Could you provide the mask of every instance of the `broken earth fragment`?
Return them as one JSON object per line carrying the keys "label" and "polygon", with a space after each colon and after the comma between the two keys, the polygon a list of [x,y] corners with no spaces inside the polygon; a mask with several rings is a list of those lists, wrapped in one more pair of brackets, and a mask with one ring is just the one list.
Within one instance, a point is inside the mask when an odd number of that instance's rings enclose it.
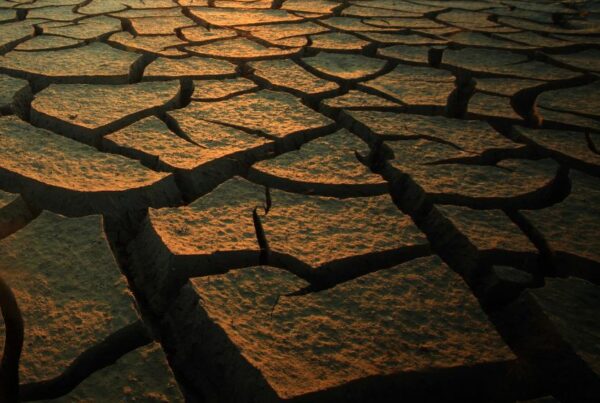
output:
{"label": "broken earth fragment", "polygon": [[144,80],[150,81],[153,80],[171,80],[181,78],[193,78],[195,79],[234,76],[236,72],[236,66],[226,61],[208,58],[190,57],[183,59],[171,59],[160,57],[148,65],[144,71]]}
{"label": "broken earth fragment", "polygon": [[527,291],[533,295],[537,302],[563,338],[573,347],[576,353],[596,374],[600,374],[600,341],[598,334],[597,308],[600,303],[600,287],[581,279],[571,277],[566,279],[548,278],[544,287]]}
{"label": "broken earth fragment", "polygon": [[254,164],[250,170],[248,178],[268,186],[299,193],[314,194],[339,197],[351,195],[360,196],[382,194],[387,192],[387,184],[377,175],[373,174],[357,160],[354,153],[368,148],[367,144],[345,129],[333,134],[322,137],[305,144],[297,151],[288,152],[273,159],[265,160]]}
{"label": "broken earth fragment", "polygon": [[365,80],[382,70],[386,63],[385,61],[378,59],[370,58],[360,55],[331,53],[321,52],[316,56],[302,59],[302,61],[316,71],[332,80]]}
{"label": "broken earth fragment", "polygon": [[462,151],[469,153],[477,154],[521,147],[521,145],[506,138],[496,131],[487,122],[474,120],[452,119],[439,116],[427,116],[414,114],[356,110],[346,112],[347,116],[352,119],[351,123],[354,130],[362,136],[375,136],[379,138],[392,140],[399,139],[414,139],[421,138],[453,146],[457,152]]}
{"label": "broken earth fragment", "polygon": [[381,253],[412,246],[426,244],[426,239],[413,223],[411,219],[398,210],[388,195],[342,199],[295,194],[271,189],[272,205],[271,211],[262,221],[272,254],[278,254],[284,266],[289,264],[293,267],[296,261],[300,261],[319,272],[321,268],[330,265],[334,267],[340,262],[360,256]]}
{"label": "broken earth fragment", "polygon": [[0,115],[12,114],[13,113],[24,116],[27,110],[27,106],[32,97],[30,85],[27,81],[3,75],[0,75]]}
{"label": "broken earth fragment", "polygon": [[0,239],[1,239],[15,232],[23,227],[31,221],[36,216],[37,212],[31,209],[20,195],[8,193],[0,190]]}
{"label": "broken earth fragment", "polygon": [[337,84],[320,78],[313,75],[292,61],[288,60],[276,60],[272,61],[249,62],[249,66],[253,69],[256,76],[261,79],[276,87],[281,87],[289,90],[302,96],[316,96],[323,95],[334,92],[340,87]]}
{"label": "broken earth fragment", "polygon": [[180,100],[180,86],[178,81],[167,81],[163,82],[147,82],[129,85],[88,85],[84,84],[62,85],[52,85],[37,94],[32,104],[31,119],[33,124],[55,131],[89,144],[95,145],[103,135],[118,129],[139,119],[165,110],[177,106]]}
{"label": "broken earth fragment", "polygon": [[[217,368],[231,368],[225,382],[210,382],[210,391],[229,401],[234,390],[266,400],[292,399],[306,396],[323,401],[334,401],[349,393],[358,398],[367,400],[384,392],[367,380],[371,377],[384,375],[393,379],[389,386],[394,390],[404,390],[410,381],[405,374],[427,372],[432,368],[446,368],[445,377],[461,382],[454,372],[469,368],[482,375],[496,367],[495,382],[502,382],[503,364],[515,358],[503,343],[460,278],[436,258],[421,258],[359,278],[331,289],[301,296],[288,296],[307,284],[287,272],[267,267],[250,268],[192,280],[193,290],[203,298],[195,304],[198,298],[189,288],[183,292],[168,315],[172,327],[186,323],[186,331],[176,336],[178,343],[191,349],[200,362],[218,363]],[[189,334],[206,334],[206,343],[197,344]],[[183,363],[190,359],[179,352],[174,360]],[[219,371],[210,371],[208,376],[223,379]],[[428,385],[436,385],[441,379],[429,377]],[[191,375],[202,368],[188,366]],[[219,353],[207,346],[220,345]],[[461,395],[460,388],[453,389],[454,393]]]}
{"label": "broken earth fragment", "polygon": [[502,210],[477,210],[465,207],[446,205],[438,205],[437,208],[442,214],[452,222],[461,233],[468,237],[471,242],[481,251],[507,251],[528,252],[537,253],[537,250],[527,237],[519,228]]}
{"label": "broken earth fragment", "polygon": [[213,122],[236,127],[250,131],[257,131],[273,138],[284,139],[291,136],[302,136],[325,130],[332,126],[332,121],[303,105],[300,100],[286,93],[263,90],[256,93],[240,95],[224,101],[208,103],[193,103],[192,107],[197,118]]}
{"label": "broken earth fragment", "polygon": [[172,177],[166,174],[153,172],[136,162],[123,157],[102,153],[91,147],[41,129],[36,128],[14,117],[0,118],[0,186],[12,192],[21,193],[29,200],[36,200],[45,207],[72,215],[78,215],[102,212],[109,215],[118,215],[120,209],[133,210],[143,208],[148,203],[155,204],[172,203],[180,198]]}
{"label": "broken earth fragment", "polygon": [[[600,239],[597,235],[598,231],[598,219],[600,215],[600,184],[597,178],[592,177],[572,169],[570,176],[572,183],[571,194],[563,201],[545,209],[525,211],[522,212],[542,234],[554,250],[565,252],[600,262]],[[570,225],[578,229],[573,232],[563,230]]]}
{"label": "broken earth fragment", "polygon": [[435,69],[427,67],[418,67],[398,65],[394,70],[387,74],[360,84],[360,87],[366,91],[375,91],[410,106],[430,106],[443,108],[447,105],[448,97],[455,87],[454,82],[455,78],[450,72],[443,70]]}
{"label": "broken earth fragment", "polygon": [[116,49],[102,43],[93,43],[82,47],[56,50],[47,50],[31,52],[17,51],[10,52],[0,57],[0,71],[6,71],[29,80],[36,80],[45,85],[52,83],[91,83],[124,84],[128,82],[132,65],[139,59],[140,55]]}
{"label": "broken earth fragment", "polygon": [[260,60],[266,59],[279,58],[293,55],[299,52],[301,48],[294,48],[284,49],[277,47],[269,47],[245,38],[237,38],[233,39],[213,42],[204,45],[192,46],[185,48],[191,53],[199,55],[235,61]]}
{"label": "broken earth fragment", "polygon": [[232,78],[234,79],[212,80],[200,80],[194,81],[194,92],[192,95],[192,100],[199,101],[217,101],[227,97],[232,96],[251,91],[257,88],[257,85],[253,82],[245,78]]}
{"label": "broken earth fragment", "polygon": [[[125,279],[121,274],[102,231],[102,221],[100,215],[72,219],[45,212],[25,228],[0,242],[0,253],[4,256],[0,269],[15,293],[27,325],[26,337],[20,372],[23,383],[46,380],[61,374],[77,356],[100,342],[112,333],[138,319]],[[162,353],[154,348],[152,354],[134,352],[124,357],[117,365],[96,373],[88,381],[81,384],[65,399],[121,400],[123,388],[129,387],[135,395],[141,396],[152,392],[181,402],[181,397]],[[128,373],[127,377],[119,376],[124,371]],[[0,327],[1,339],[5,328]]]}

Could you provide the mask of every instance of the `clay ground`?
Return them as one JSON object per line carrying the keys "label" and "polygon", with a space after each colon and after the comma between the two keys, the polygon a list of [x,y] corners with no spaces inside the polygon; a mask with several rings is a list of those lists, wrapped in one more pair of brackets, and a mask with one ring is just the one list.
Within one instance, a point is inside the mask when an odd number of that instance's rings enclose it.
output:
{"label": "clay ground", "polygon": [[[0,400],[83,402],[600,402],[600,1],[505,0],[0,0],[0,277],[11,287],[25,321],[19,397],[7,397],[7,377],[0,381]],[[0,347],[8,358],[16,350],[14,321],[0,322]]]}

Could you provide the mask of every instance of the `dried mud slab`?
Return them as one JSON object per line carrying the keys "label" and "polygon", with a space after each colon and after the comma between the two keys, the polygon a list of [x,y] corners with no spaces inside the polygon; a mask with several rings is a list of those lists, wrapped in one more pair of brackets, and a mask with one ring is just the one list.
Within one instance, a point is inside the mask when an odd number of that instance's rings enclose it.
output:
{"label": "dried mud slab", "polygon": [[265,41],[274,46],[291,47],[300,47],[308,45],[308,35],[315,34],[328,31],[328,29],[316,24],[312,22],[306,21],[307,22],[289,23],[283,23],[264,25],[255,25],[240,27],[238,28],[247,32],[255,38]]}
{"label": "dried mud slab", "polygon": [[[409,175],[428,193],[436,200],[454,204],[483,205],[510,203],[508,199],[532,193],[547,186],[555,175],[558,165],[550,160],[533,161],[525,159],[502,159],[502,155],[521,146],[501,136],[483,122],[469,122],[463,120],[379,112],[346,111],[350,126],[363,136],[376,136],[385,140],[394,153],[394,159],[390,161],[392,166]],[[486,165],[486,158],[502,160],[495,165]]]}
{"label": "dried mud slab", "polygon": [[600,72],[600,52],[594,48],[582,51],[568,54],[550,55],[551,58],[563,64],[580,70],[587,71]]}
{"label": "dried mud slab", "polygon": [[268,23],[298,21],[302,18],[282,10],[251,10],[223,9],[200,7],[195,7],[190,9],[192,15],[212,25],[219,26],[234,26],[254,24],[264,24]]}
{"label": "dried mud slab", "polygon": [[[172,365],[188,401],[259,402],[382,402],[411,401],[513,402],[553,395],[557,400],[576,402],[599,394],[594,318],[600,263],[598,238],[600,161],[599,62],[600,7],[595,1],[559,2],[512,0],[0,0],[0,272],[18,276],[17,290],[37,310],[40,323],[26,329],[26,354],[48,355],[37,361],[29,356],[24,363],[42,378],[54,375],[42,367],[59,355],[61,368],[87,348],[69,341],[94,345],[124,325],[147,326],[160,341],[125,355],[117,363],[93,374],[61,401],[183,401],[168,365]],[[104,309],[86,308],[90,297]],[[135,291],[134,300],[127,294],[126,278]],[[118,318],[107,313],[114,301]],[[132,302],[144,313],[142,324]]]}
{"label": "dried mud slab", "polygon": [[410,3],[401,1],[387,0],[355,0],[351,3],[361,6],[366,6],[384,10],[391,10],[422,15],[426,13],[440,11],[444,9],[446,5],[440,2],[435,2],[429,1],[425,5],[423,1],[416,3]]}
{"label": "dried mud slab", "polygon": [[20,195],[5,192],[0,190],[0,239],[1,239],[15,232],[23,227],[33,219],[37,212],[32,211],[32,210]]}
{"label": "dried mud slab", "polygon": [[[25,228],[0,242],[0,251],[4,257],[0,268],[2,275],[11,286],[19,303],[27,329],[20,373],[22,383],[41,381],[60,375],[79,354],[97,344],[114,332],[138,319],[125,279],[121,274],[102,231],[102,220],[99,215],[72,219],[45,212]],[[95,374],[60,401],[121,400],[125,395],[146,396],[160,402],[160,398],[182,400],[162,352],[156,347],[127,355],[115,365]],[[4,326],[0,326],[3,337]]]}
{"label": "dried mud slab", "polygon": [[[461,371],[484,374],[492,372],[496,382],[502,382],[502,370],[494,371],[515,358],[491,326],[461,279],[436,258],[423,258],[371,274],[322,292],[295,297],[285,296],[305,286],[304,282],[290,274],[268,267],[258,267],[192,280],[192,288],[183,292],[167,316],[171,326],[183,326],[184,331],[176,336],[180,344],[189,347],[199,366],[186,366],[192,374],[198,371],[208,374],[212,392],[223,400],[238,401],[248,394],[267,401],[302,398],[314,401],[333,401],[351,394],[358,400],[389,396],[389,392],[420,395],[425,392],[410,381],[427,375],[429,385],[444,385],[434,373],[438,371],[458,383]],[[189,357],[177,353],[176,361],[189,362]],[[196,343],[194,334],[204,334],[204,343]],[[384,393],[376,379],[383,381],[387,389]],[[474,326],[465,327],[464,322]]]}
{"label": "dried mud slab", "polygon": [[331,13],[335,8],[339,7],[339,3],[334,1],[322,0],[286,0],[283,4],[282,9],[290,11],[310,12],[315,13]]}
{"label": "dried mud slab", "polygon": [[239,95],[243,93],[250,92],[259,88],[254,82],[244,78],[231,78],[233,79],[211,80],[200,80],[194,81],[194,91],[192,95],[192,101],[215,101],[222,100],[231,96]]}
{"label": "dried mud slab", "polygon": [[352,5],[342,10],[341,14],[342,16],[359,17],[419,17],[423,15],[421,13],[417,13],[399,10],[395,10],[380,8],[375,5],[375,7],[366,7],[370,4],[366,3],[362,3],[365,5]]}
{"label": "dried mud slab", "polygon": [[459,163],[443,163],[444,160],[469,156],[451,146],[426,140],[386,141],[394,152],[396,158],[390,162],[392,166],[409,175],[429,194],[433,195],[435,199],[456,203],[477,204],[478,199],[485,200],[489,202],[506,203],[506,207],[510,207],[510,200],[501,201],[500,199],[509,199],[532,193],[548,186],[555,176],[558,166],[554,161],[549,159],[534,161],[523,159],[509,159],[503,160],[495,165],[482,165]]}
{"label": "dried mud slab", "polygon": [[383,94],[406,105],[419,107],[426,106],[443,108],[447,105],[448,97],[455,87],[454,82],[455,78],[450,72],[443,70],[435,69],[427,67],[418,67],[399,65],[394,70],[387,74],[361,84],[360,87],[366,91],[375,91],[380,94]]}
{"label": "dried mud slab", "polygon": [[578,355],[596,375],[600,374],[600,345],[597,315],[597,309],[600,303],[600,287],[584,280],[576,278],[558,279],[548,278],[544,287],[527,291],[534,296],[546,316],[551,320],[555,328],[559,333],[572,347]]}
{"label": "dried mud slab", "polygon": [[524,79],[500,78],[476,78],[476,87],[477,91],[493,95],[497,95],[511,97],[515,95],[520,91],[532,88],[544,84],[543,81]]}
{"label": "dried mud slab", "polygon": [[24,21],[17,21],[0,24],[0,53],[9,50],[20,42],[28,39],[34,36],[35,32],[34,24],[41,22],[43,20],[28,20]]}
{"label": "dried mud slab", "polygon": [[120,11],[125,9],[128,1],[112,0],[92,0],[88,3],[78,9],[78,12],[85,15],[91,15],[107,13]]}
{"label": "dried mud slab", "polygon": [[596,176],[600,176],[600,155],[592,149],[596,144],[600,144],[600,135],[593,133],[586,133],[570,131],[548,130],[538,130],[521,127],[515,127],[513,131],[522,139],[562,162]]}
{"label": "dried mud slab", "polygon": [[43,3],[38,5],[41,8],[33,8],[28,11],[27,17],[32,18],[41,18],[48,19],[54,21],[73,21],[81,17],[81,16],[73,11],[74,7],[72,6],[66,5],[51,7],[43,7]]}
{"label": "dried mud slab", "polygon": [[250,180],[272,187],[299,193],[314,194],[342,197],[382,194],[387,192],[387,184],[356,159],[355,151],[363,151],[368,148],[367,144],[351,133],[344,129],[333,134],[322,137],[304,144],[299,150],[286,153],[275,158],[259,162],[253,165],[248,174]]}
{"label": "dried mud slab", "polygon": [[[574,255],[600,262],[600,240],[597,235],[600,216],[600,181],[596,178],[592,177],[572,169],[570,174],[572,185],[571,193],[564,201],[546,209],[525,211],[522,212],[542,234],[555,250],[567,252]],[[564,230],[570,227],[574,230]]]}
{"label": "dried mud slab", "polygon": [[583,115],[547,109],[539,107],[537,110],[538,116],[543,116],[542,124],[546,127],[551,128],[568,129],[566,130],[572,129],[584,131],[589,131],[600,132],[600,120],[598,119],[587,117]]}
{"label": "dried mud slab", "polygon": [[179,200],[179,195],[172,177],[166,174],[154,172],[126,158],[98,152],[93,148],[44,130],[36,128],[13,117],[0,118],[0,181],[2,189],[23,194],[29,200],[33,200],[52,210],[71,215],[80,215],[100,212],[117,216],[122,209],[129,210],[144,209],[148,204],[157,205],[169,204]]}
{"label": "dried mud slab", "polygon": [[522,117],[515,111],[511,104],[511,99],[508,97],[485,94],[477,91],[469,100],[468,107],[468,118],[473,119],[497,119],[517,121],[523,121]]}
{"label": "dried mud slab", "polygon": [[426,46],[418,46],[396,45],[394,46],[381,48],[376,52],[379,56],[402,62],[413,63],[424,65],[428,65],[428,56],[430,47]]}
{"label": "dried mud slab", "polygon": [[[572,114],[581,115],[596,119],[600,118],[600,83],[595,82],[590,84],[576,87],[544,92],[537,97],[536,104],[540,109],[540,113],[544,118],[548,109],[550,110]],[[570,123],[568,119],[564,123]]]}
{"label": "dried mud slab", "polygon": [[458,231],[467,236],[472,243],[481,251],[505,251],[530,252],[537,253],[537,250],[524,233],[509,218],[502,210],[477,210],[466,207],[446,205],[438,205],[437,207],[440,212],[454,224]]}
{"label": "dried mud slab", "polygon": [[236,37],[237,35],[236,31],[232,29],[224,29],[212,27],[209,29],[202,26],[194,26],[192,27],[188,27],[181,29],[181,35],[190,42],[198,43],[209,42],[219,39],[223,39]]}
{"label": "dried mud slab", "polygon": [[404,107],[400,103],[392,101],[382,97],[357,90],[351,90],[345,94],[331,98],[325,99],[320,102],[319,109],[328,116],[334,114],[342,109],[350,110],[357,109],[367,109],[371,108],[384,109],[396,109]]}
{"label": "dried mud slab", "polygon": [[154,116],[142,120],[104,137],[102,144],[106,151],[118,153],[140,160],[148,166],[152,166],[158,169],[173,171],[180,169],[185,170],[193,169],[202,164],[200,154],[204,149],[172,133],[165,123]]}
{"label": "dried mud slab", "polygon": [[28,103],[29,103],[32,97],[30,85],[27,81],[0,74],[0,115],[5,115],[15,113],[23,116],[26,112]]}
{"label": "dried mud slab", "polygon": [[301,59],[303,62],[315,71],[321,74],[331,80],[338,81],[346,80],[351,81],[364,80],[373,76],[382,70],[386,63],[385,61],[360,55],[321,52],[313,57]]}
{"label": "dried mud slab", "polygon": [[226,61],[207,58],[191,57],[183,59],[170,59],[161,57],[148,65],[144,71],[144,80],[172,80],[180,78],[192,78],[196,79],[207,78],[220,78],[234,76],[236,72],[236,66]]}
{"label": "dried mud slab", "polygon": [[22,43],[15,47],[15,50],[20,51],[31,51],[54,50],[62,49],[76,46],[82,43],[81,40],[51,35],[39,35],[41,36],[36,36]]}
{"label": "dried mud slab", "polygon": [[[177,261],[180,257],[183,262],[185,256],[195,256],[197,260],[202,255],[247,253],[255,254],[259,249],[252,220],[252,210],[263,203],[265,195],[264,187],[253,184],[239,177],[234,177],[206,195],[184,207],[172,208],[150,209],[147,222],[146,233],[155,236],[169,253],[174,256],[173,266],[178,267]],[[230,263],[230,267],[235,267],[234,263]]]}
{"label": "dried mud slab", "polygon": [[454,43],[465,46],[482,47],[495,49],[518,50],[530,50],[537,49],[533,46],[500,39],[476,32],[460,32],[449,36],[449,40]]}
{"label": "dried mud slab", "polygon": [[310,48],[321,51],[334,51],[341,52],[364,51],[370,44],[370,42],[359,38],[351,34],[334,32],[311,36],[311,43]]}
{"label": "dried mud slab", "polygon": [[149,36],[134,36],[128,32],[119,32],[111,35],[108,41],[133,52],[138,51],[146,52],[150,54],[164,56],[186,56],[189,54],[172,47],[175,46],[187,44],[175,35]]}
{"label": "dried mud slab", "polygon": [[51,83],[91,83],[124,84],[128,82],[132,65],[139,59],[140,55],[116,49],[102,43],[93,43],[86,46],[69,49],[64,49],[32,52],[12,51],[0,57],[0,70],[31,80],[35,80],[44,85]]}
{"label": "dried mud slab", "polygon": [[52,85],[37,94],[31,106],[31,120],[34,125],[43,127],[63,134],[67,136],[92,145],[96,144],[103,135],[119,129],[144,117],[160,112],[178,105],[180,96],[180,86],[178,81],[167,81],[163,82],[151,82],[128,85],[91,85],[83,84],[61,85]]}
{"label": "dried mud slab", "polygon": [[326,95],[334,92],[340,88],[337,84],[317,77],[302,68],[291,60],[276,60],[272,61],[262,61],[249,63],[249,67],[253,69],[253,75],[275,87],[282,88],[304,97]]}
{"label": "dried mud slab", "polygon": [[216,189],[186,206],[174,208],[149,209],[148,215],[139,234],[131,245],[133,275],[136,283],[141,285],[147,296],[147,301],[154,311],[162,315],[181,286],[189,276],[201,276],[214,274],[237,268],[259,265],[261,252],[256,236],[252,215],[253,209],[265,203],[265,188],[237,177],[235,177],[220,185]]}
{"label": "dried mud slab", "polygon": [[555,67],[549,64],[536,61],[528,61],[527,56],[506,51],[471,48],[467,48],[459,50],[454,50],[450,49],[445,51],[443,57],[443,64],[477,73],[538,80],[562,80],[577,77],[579,73]]}
{"label": "dried mud slab", "polygon": [[387,33],[362,33],[361,36],[383,45],[444,45],[448,43],[448,41],[442,37],[431,37],[418,34],[404,33],[399,34]]}
{"label": "dried mud slab", "polygon": [[236,61],[243,61],[268,59],[290,57],[298,53],[301,48],[288,48],[284,49],[279,47],[265,46],[257,42],[244,38],[236,38],[234,39],[224,40],[196,46],[189,46],[185,48],[191,53],[199,55]]}
{"label": "dried mud slab", "polygon": [[17,12],[14,10],[12,10],[0,9],[0,21],[3,22],[7,21],[16,20],[17,18]]}
{"label": "dried mud slab", "polygon": [[[429,254],[425,239],[409,218],[398,211],[388,195],[374,197],[345,199],[300,195],[274,190],[267,195],[264,187],[236,177],[220,185],[216,189],[187,206],[179,208],[150,209],[144,229],[138,238],[134,252],[136,276],[149,287],[157,290],[150,298],[156,309],[162,310],[169,297],[169,289],[177,286],[180,280],[192,276],[205,276],[237,268],[255,266],[266,259],[273,264],[323,284],[335,283],[355,276],[362,270],[377,261],[376,256],[385,256],[391,264],[394,260],[405,261],[407,257]],[[261,217],[262,230],[256,227],[253,210],[272,204],[269,214]],[[267,254],[260,240],[264,236],[269,249]]]}
{"label": "dried mud slab", "polygon": [[333,122],[329,119],[315,112],[302,104],[299,99],[285,93],[266,90],[262,90],[256,93],[240,95],[224,101],[208,103],[197,103],[191,104],[196,118],[231,126],[247,131],[261,133],[272,139],[284,139],[299,136],[303,137],[312,133],[318,133],[331,127]]}
{"label": "dried mud slab", "polygon": [[195,23],[188,18],[182,15],[178,16],[151,16],[139,18],[132,18],[129,20],[133,29],[137,35],[166,35],[173,34],[176,30],[184,27],[193,25]]}
{"label": "dried mud slab", "polygon": [[497,151],[517,148],[522,146],[506,138],[496,131],[487,122],[474,120],[451,119],[439,116],[429,116],[400,113],[372,111],[345,111],[353,130],[364,137],[377,137],[383,140],[414,139],[425,139],[455,147],[455,153],[482,154]]}
{"label": "dried mud slab", "polygon": [[186,108],[174,111],[168,114],[177,126],[179,132],[200,148],[196,153],[196,167],[184,171],[179,184],[184,187],[189,196],[203,194],[219,183],[229,178],[246,166],[259,159],[263,159],[273,152],[275,143],[272,139],[229,126],[211,122],[203,119],[204,115],[199,103],[192,103]]}
{"label": "dried mud slab", "polygon": [[323,267],[334,268],[339,264],[343,271],[345,261],[363,255],[372,255],[381,254],[396,249],[426,244],[426,239],[409,217],[401,213],[393,203],[389,195],[343,199],[295,194],[276,190],[271,191],[272,206],[268,214],[262,220],[266,238],[271,252],[275,261],[281,259],[282,265],[292,267],[299,261],[319,272]]}
{"label": "dried mud slab", "polygon": [[40,24],[45,33],[50,34],[59,35],[71,38],[89,41],[98,39],[122,30],[122,25],[120,20],[116,18],[105,16],[97,16],[67,24],[63,22],[51,22]]}
{"label": "dried mud slab", "polygon": [[381,33],[398,31],[397,28],[387,26],[378,26],[367,24],[362,18],[340,17],[332,17],[321,20],[322,24],[335,30],[344,31],[351,33],[359,33],[372,32]]}

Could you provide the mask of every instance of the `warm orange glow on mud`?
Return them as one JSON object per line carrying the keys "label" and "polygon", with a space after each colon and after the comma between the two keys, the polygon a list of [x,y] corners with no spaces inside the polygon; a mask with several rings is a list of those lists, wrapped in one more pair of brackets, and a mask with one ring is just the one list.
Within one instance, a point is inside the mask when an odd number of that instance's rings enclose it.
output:
{"label": "warm orange glow on mud", "polygon": [[597,401],[600,360],[597,312],[600,305],[600,150],[600,7],[598,1],[489,0],[0,0],[0,293],[0,352],[0,401],[138,402],[380,402]]}

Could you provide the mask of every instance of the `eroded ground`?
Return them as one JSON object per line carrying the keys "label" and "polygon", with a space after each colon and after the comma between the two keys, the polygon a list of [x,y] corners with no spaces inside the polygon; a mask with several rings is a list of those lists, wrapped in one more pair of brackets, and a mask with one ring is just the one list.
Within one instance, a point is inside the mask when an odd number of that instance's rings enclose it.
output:
{"label": "eroded ground", "polygon": [[[26,325],[20,369],[21,399],[87,402],[277,402],[405,402],[600,402],[600,3],[596,1],[488,0],[466,1],[403,0],[0,0],[0,274],[13,289]],[[0,348],[6,344],[1,323]]]}

